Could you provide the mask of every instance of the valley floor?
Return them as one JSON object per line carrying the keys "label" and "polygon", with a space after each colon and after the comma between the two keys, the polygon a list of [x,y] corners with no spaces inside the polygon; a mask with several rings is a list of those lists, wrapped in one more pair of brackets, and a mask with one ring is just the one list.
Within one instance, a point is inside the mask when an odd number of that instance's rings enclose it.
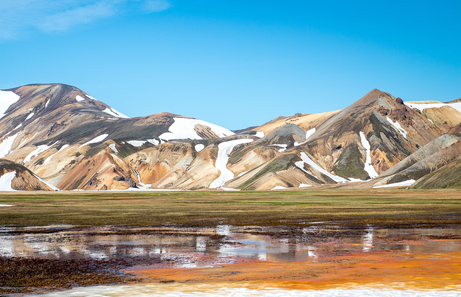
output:
{"label": "valley floor", "polygon": [[[9,193],[0,195],[0,235],[0,294],[20,294],[76,287],[75,291],[51,293],[50,297],[68,294],[74,296],[128,296],[160,296],[169,292],[179,295],[216,292],[233,294],[237,292],[251,296],[264,296],[268,292],[275,293],[267,296],[283,296],[283,290],[296,290],[302,296],[324,296],[306,294],[314,290],[332,290],[331,295],[342,296],[353,290],[382,290],[394,296],[405,296],[415,290],[429,296],[460,293],[459,279],[461,275],[461,190],[393,190],[349,190],[238,192],[209,191],[205,192],[103,192]],[[82,286],[124,283],[123,286],[81,288]]]}

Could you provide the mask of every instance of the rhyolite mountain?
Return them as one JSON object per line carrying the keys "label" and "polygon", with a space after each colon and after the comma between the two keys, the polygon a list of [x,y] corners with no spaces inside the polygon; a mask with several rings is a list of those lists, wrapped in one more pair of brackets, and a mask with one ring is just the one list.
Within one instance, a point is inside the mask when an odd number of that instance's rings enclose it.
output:
{"label": "rhyolite mountain", "polygon": [[[233,132],[219,126],[196,119],[164,112],[146,117],[129,118],[76,87],[60,84],[35,84],[0,91],[0,158],[4,159],[0,165],[0,184],[7,184],[18,190],[52,190],[53,186],[63,190],[81,189],[93,190],[154,189],[205,189],[209,188],[263,190],[317,186],[335,186],[368,188],[403,183],[419,188],[460,187],[461,176],[446,173],[461,171],[461,99],[445,103],[436,101],[424,102],[406,102],[387,93],[375,89],[345,109],[319,114],[298,114],[288,117],[279,117],[263,125]],[[27,187],[24,177],[19,183],[19,172],[34,181]],[[9,171],[18,173],[11,182],[12,173],[4,177]]]}

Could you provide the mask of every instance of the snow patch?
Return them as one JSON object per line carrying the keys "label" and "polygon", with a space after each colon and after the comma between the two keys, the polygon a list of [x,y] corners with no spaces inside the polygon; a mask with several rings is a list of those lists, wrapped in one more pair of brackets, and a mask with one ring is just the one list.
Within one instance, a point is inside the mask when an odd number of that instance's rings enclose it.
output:
{"label": "snow patch", "polygon": [[276,186],[270,190],[281,190],[288,189],[288,188],[281,186],[277,185],[279,186]]}
{"label": "snow patch", "polygon": [[26,121],[33,117],[34,115],[34,113],[30,113],[32,114],[29,114],[25,120]]}
{"label": "snow patch", "polygon": [[102,111],[110,115],[121,118],[129,118],[129,117],[119,112],[112,108],[107,108]]}
{"label": "snow patch", "polygon": [[420,110],[422,113],[424,109],[431,108],[440,108],[444,106],[449,106],[461,113],[461,102],[455,103],[431,103],[427,104],[421,103],[423,104],[412,103],[404,102],[405,105],[411,108],[415,108]]}
{"label": "snow patch", "polygon": [[218,156],[216,160],[215,167],[221,172],[220,176],[211,183],[210,188],[218,188],[223,187],[226,182],[234,178],[234,174],[227,168],[227,164],[230,154],[235,146],[241,144],[248,143],[254,141],[251,139],[239,139],[220,143],[218,146]]}
{"label": "snow patch", "polygon": [[133,146],[138,147],[140,147],[146,143],[148,141],[133,140],[129,141],[126,142]]}
{"label": "snow patch", "polygon": [[110,144],[109,147],[110,148],[116,153],[119,153],[116,147],[116,144],[114,143],[112,144]]}
{"label": "snow patch", "polygon": [[51,160],[56,154],[68,147],[70,146],[67,144],[64,145],[54,154],[45,159],[44,164],[45,164]]}
{"label": "snow patch", "polygon": [[287,144],[273,144],[268,146],[274,146],[281,147],[281,149],[279,149],[279,153],[280,151],[281,153],[285,151],[287,147]]}
{"label": "snow patch", "polygon": [[348,180],[349,178],[350,182],[366,182],[366,180],[363,180],[349,177]]}
{"label": "snow patch", "polygon": [[90,144],[97,143],[102,141],[109,135],[107,134],[103,134],[83,144],[78,148],[80,148],[84,146],[86,146]]}
{"label": "snow patch", "polygon": [[93,100],[97,100],[97,99],[87,94],[85,96],[90,99]]}
{"label": "snow patch", "polygon": [[203,139],[196,132],[194,129],[197,124],[207,126],[219,137],[224,137],[234,135],[234,133],[229,130],[219,126],[200,120],[195,119],[179,118],[174,118],[174,122],[169,128],[169,132],[163,133],[158,137],[165,140],[178,139]]}
{"label": "snow patch", "polygon": [[0,177],[0,191],[16,191],[11,187],[12,181],[16,176],[16,171],[12,171],[4,174]]}
{"label": "snow patch", "polygon": [[433,125],[434,123],[431,119],[428,119]]}
{"label": "snow patch", "polygon": [[415,181],[414,179],[410,179],[405,181],[394,183],[378,186],[374,186],[373,188],[379,188],[396,187],[405,187],[410,186],[415,183]]}
{"label": "snow patch", "polygon": [[52,146],[45,145],[41,145],[39,146],[38,146],[36,150],[35,150],[25,157],[24,162],[25,163],[29,162],[34,156],[36,156],[50,148]]}
{"label": "snow patch", "polygon": [[0,91],[0,118],[4,117],[5,115],[5,113],[11,105],[17,102],[20,98],[20,96],[10,91]]}
{"label": "snow patch", "polygon": [[301,183],[299,186],[299,188],[310,187],[313,185],[305,184]]}
{"label": "snow patch", "polygon": [[347,180],[341,177],[332,174],[324,169],[318,165],[311,159],[308,157],[306,153],[302,152],[301,153],[301,157],[302,161],[295,162],[295,165],[303,171],[310,175],[304,168],[304,163],[306,163],[312,167],[316,170],[327,176],[333,180],[338,183],[343,183],[347,182]]}
{"label": "snow patch", "polygon": [[243,172],[237,175],[237,177],[240,177],[244,175],[250,171],[246,171],[244,172]]}
{"label": "snow patch", "polygon": [[204,149],[205,146],[202,144],[199,144],[195,145],[195,149],[198,153],[199,152]]}
{"label": "snow patch", "polygon": [[313,135],[316,131],[316,128],[313,128],[309,130],[306,132],[306,140],[308,140],[312,134]]}
{"label": "snow patch", "polygon": [[59,191],[61,190],[56,187],[45,181],[41,178],[38,176],[34,174],[35,177],[43,183],[50,187],[51,188],[55,191]]}
{"label": "snow patch", "polygon": [[407,133],[396,120],[396,122],[393,122],[387,115],[386,118],[387,120],[406,140],[407,138]]}
{"label": "snow patch", "polygon": [[260,131],[258,132],[256,132],[255,136],[261,138],[265,137],[264,136],[264,132]]}
{"label": "snow patch", "polygon": [[147,141],[156,146],[157,145],[159,144],[159,141],[156,139],[147,139]]}
{"label": "snow patch", "polygon": [[0,207],[11,207],[16,205],[1,204],[0,203]]}
{"label": "snow patch", "polygon": [[360,131],[360,135],[361,141],[362,146],[366,149],[366,160],[364,164],[364,169],[372,179],[378,176],[379,175],[375,170],[371,164],[371,147],[368,141],[365,136],[364,132]]}
{"label": "snow patch", "polygon": [[76,96],[76,101],[80,102],[86,100],[84,98],[79,95]]}
{"label": "snow patch", "polygon": [[19,134],[16,134],[5,139],[0,145],[0,158],[2,158],[8,155],[11,151],[13,144],[14,141],[18,135]]}

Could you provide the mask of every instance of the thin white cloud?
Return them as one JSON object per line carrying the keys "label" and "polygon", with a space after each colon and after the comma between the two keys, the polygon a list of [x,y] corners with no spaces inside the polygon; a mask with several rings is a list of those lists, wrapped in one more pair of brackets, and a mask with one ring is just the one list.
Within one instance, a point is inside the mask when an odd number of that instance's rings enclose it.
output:
{"label": "thin white cloud", "polygon": [[150,12],[158,12],[166,10],[172,7],[172,4],[167,0],[146,0],[144,4],[144,7],[145,11]]}
{"label": "thin white cloud", "polygon": [[46,32],[64,31],[76,26],[90,23],[107,18],[116,16],[117,14],[129,11],[136,13],[136,11],[146,13],[159,12],[173,7],[168,0],[58,0],[0,0],[0,40],[16,38],[20,37],[26,32],[30,32],[31,28]]}
{"label": "thin white cloud", "polygon": [[67,30],[72,27],[81,24],[90,23],[99,19],[109,17],[115,14],[117,8],[115,4],[104,1],[96,3],[78,7],[59,12],[46,16],[41,23],[36,26],[46,32],[57,31],[62,31]]}

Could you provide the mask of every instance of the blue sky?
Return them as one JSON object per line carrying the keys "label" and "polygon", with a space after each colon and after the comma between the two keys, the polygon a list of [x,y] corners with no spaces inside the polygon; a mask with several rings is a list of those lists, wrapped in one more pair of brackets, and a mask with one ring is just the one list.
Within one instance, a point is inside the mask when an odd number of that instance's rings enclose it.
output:
{"label": "blue sky", "polygon": [[209,0],[14,0],[0,0],[0,90],[31,83],[64,83],[76,86],[128,116],[143,116],[165,111],[202,119],[233,130],[262,124],[280,115],[287,116],[297,113],[315,113],[344,108],[375,88],[388,92],[405,100],[431,100],[448,101],[461,97],[461,1],[369,1]]}

